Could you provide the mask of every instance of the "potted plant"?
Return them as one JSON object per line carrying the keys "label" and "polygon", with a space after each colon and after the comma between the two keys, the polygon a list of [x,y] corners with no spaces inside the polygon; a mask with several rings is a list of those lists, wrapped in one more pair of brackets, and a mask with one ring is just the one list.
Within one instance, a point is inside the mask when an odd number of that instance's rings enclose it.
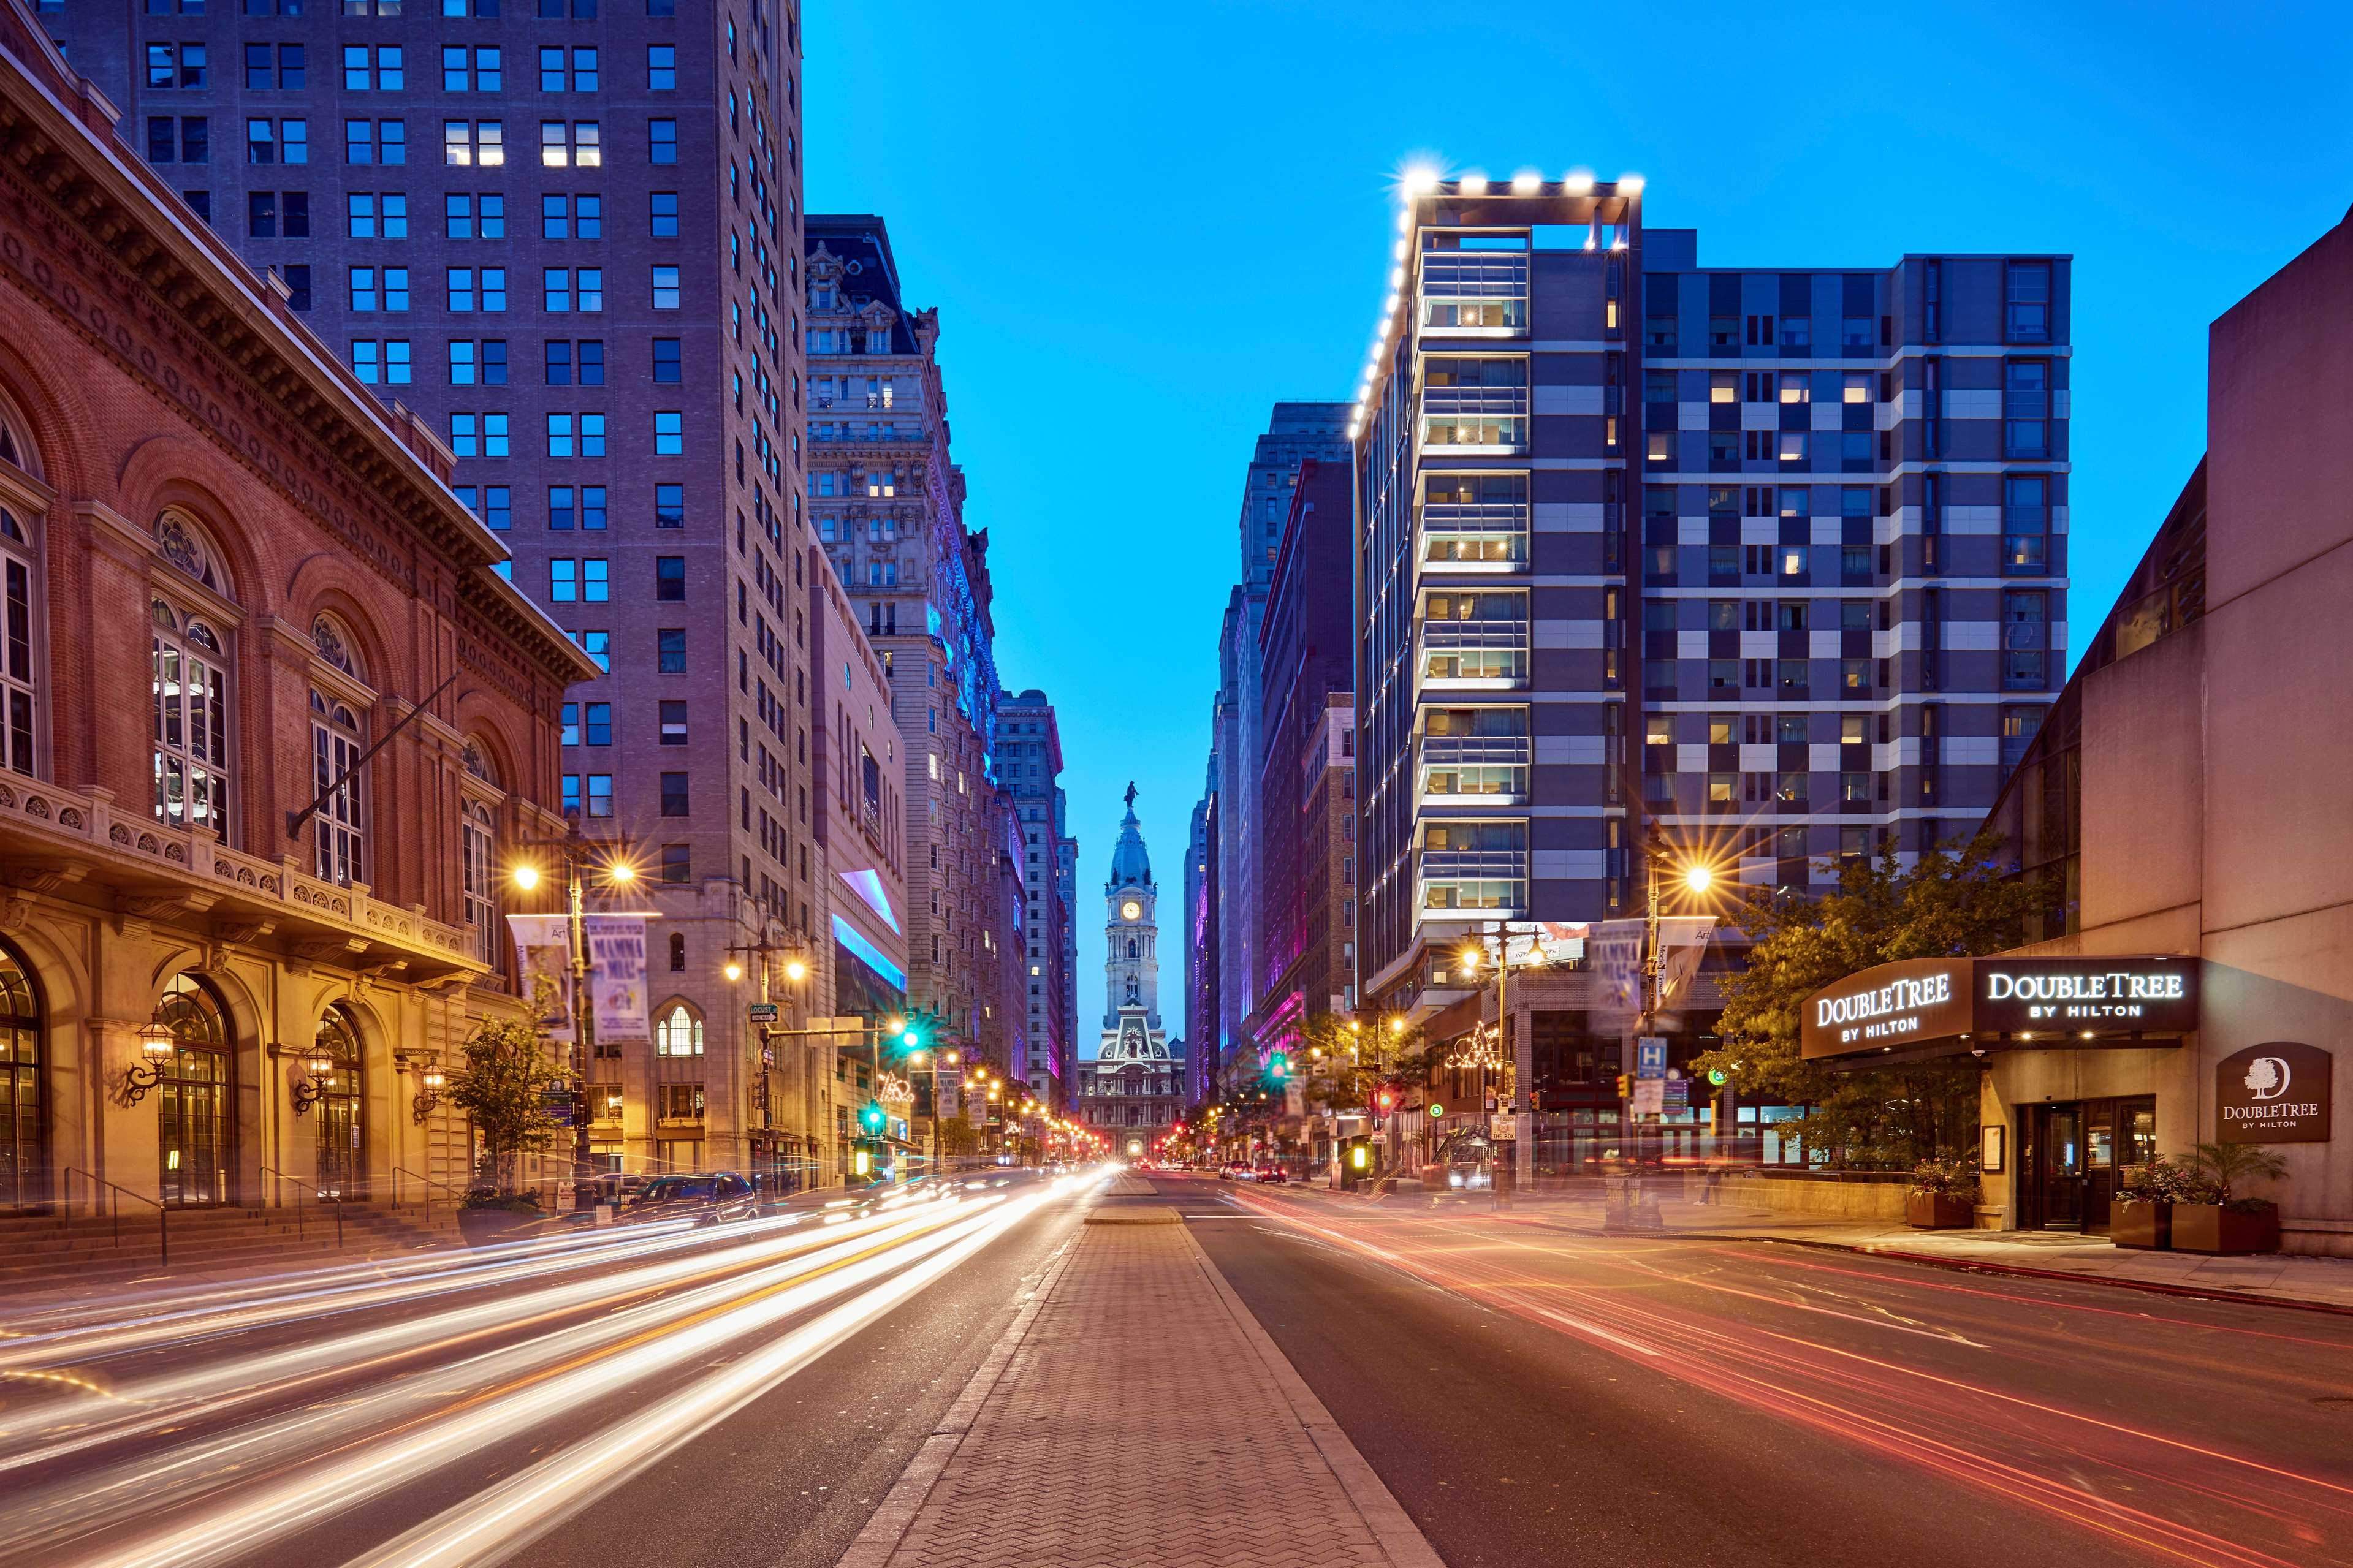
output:
{"label": "potted plant", "polygon": [[2147,1164],[2127,1167],[2110,1205],[2110,1237],[2115,1246],[2147,1249],[2166,1249],[2170,1247],[2172,1205],[2196,1180],[2194,1173],[2160,1155]]}
{"label": "potted plant", "polygon": [[1975,1206],[1980,1195],[1977,1172],[1965,1162],[1955,1160],[1927,1160],[1915,1165],[1905,1205],[1907,1223],[1915,1229],[1971,1228],[1975,1222]]}
{"label": "potted plant", "polygon": [[2285,1161],[2267,1149],[2249,1143],[2218,1142],[2195,1145],[2190,1164],[2198,1188],[2194,1195],[2177,1197],[2172,1206],[2171,1240],[2173,1250],[2219,1254],[2266,1253],[2279,1250],[2281,1231],[2277,1205],[2267,1199],[2234,1195],[2234,1188],[2253,1180],[2274,1180],[2285,1173]]}

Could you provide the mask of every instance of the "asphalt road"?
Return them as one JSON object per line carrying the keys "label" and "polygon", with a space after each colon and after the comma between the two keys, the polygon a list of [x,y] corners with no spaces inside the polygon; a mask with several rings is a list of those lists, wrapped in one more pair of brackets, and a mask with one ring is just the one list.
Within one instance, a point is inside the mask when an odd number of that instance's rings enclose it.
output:
{"label": "asphalt road", "polygon": [[364,1268],[99,1300],[42,1320],[0,1311],[0,1563],[17,1564],[480,1563],[520,1552],[536,1565],[826,1568],[837,1559],[988,1350],[1078,1218],[1077,1193],[1018,1177],[937,1202],[829,1210],[705,1231],[617,1233],[499,1255],[414,1262],[405,1276]]}
{"label": "asphalt road", "polygon": [[2264,1307],[2151,1298],[2109,1288],[2005,1279],[1797,1248],[1573,1233],[1473,1210],[1366,1205],[1299,1189],[1234,1188],[1207,1178],[1155,1178],[1193,1219],[1193,1234],[1451,1567],[1806,1563],[1810,1568],[2179,1563],[2264,1565],[2353,1562],[2353,1320]]}

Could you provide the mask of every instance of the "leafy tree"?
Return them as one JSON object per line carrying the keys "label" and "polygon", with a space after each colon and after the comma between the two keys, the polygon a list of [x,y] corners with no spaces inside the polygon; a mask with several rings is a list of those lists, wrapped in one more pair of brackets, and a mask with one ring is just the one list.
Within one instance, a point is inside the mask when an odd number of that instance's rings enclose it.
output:
{"label": "leafy tree", "polygon": [[544,1107],[545,1092],[569,1087],[572,1076],[558,1065],[540,1019],[559,1010],[553,986],[542,981],[536,987],[529,1016],[487,1019],[476,1028],[464,1046],[466,1066],[451,1076],[447,1098],[467,1112],[483,1141],[485,1153],[480,1177],[501,1200],[514,1197],[520,1154],[544,1152],[554,1147],[559,1124]]}
{"label": "leafy tree", "polygon": [[1979,1072],[1974,1061],[1935,1061],[1838,1070],[1801,1058],[1800,1028],[1804,1002],[1818,990],[1865,968],[1907,959],[1984,955],[2019,945],[2025,917],[2048,902],[2039,882],[2007,876],[2000,834],[1982,831],[1923,851],[1908,869],[1890,847],[1875,859],[1859,858],[1841,864],[1837,892],[1813,900],[1785,894],[1745,906],[1733,921],[1754,941],[1744,970],[1726,979],[1720,1047],[1695,1059],[1697,1072],[1723,1069],[1742,1094],[1811,1107],[1802,1121],[1783,1124],[1841,1165],[1903,1170],[1927,1160],[1968,1158],[1974,1152]]}

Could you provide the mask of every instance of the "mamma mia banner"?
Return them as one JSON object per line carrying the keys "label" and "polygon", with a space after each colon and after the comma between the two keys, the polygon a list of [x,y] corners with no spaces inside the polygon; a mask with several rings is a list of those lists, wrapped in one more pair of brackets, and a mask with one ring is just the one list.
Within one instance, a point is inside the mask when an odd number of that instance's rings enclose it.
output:
{"label": "mamma mia banner", "polygon": [[590,986],[596,1040],[601,1046],[649,1041],[645,921],[639,915],[586,915],[585,931],[590,963]]}
{"label": "mamma mia banner", "polygon": [[511,914],[507,916],[515,941],[522,989],[525,998],[535,994],[537,981],[544,980],[552,986],[554,999],[550,1014],[539,1021],[551,1040],[569,1044],[576,1038],[573,1022],[571,957],[568,917],[564,915]]}

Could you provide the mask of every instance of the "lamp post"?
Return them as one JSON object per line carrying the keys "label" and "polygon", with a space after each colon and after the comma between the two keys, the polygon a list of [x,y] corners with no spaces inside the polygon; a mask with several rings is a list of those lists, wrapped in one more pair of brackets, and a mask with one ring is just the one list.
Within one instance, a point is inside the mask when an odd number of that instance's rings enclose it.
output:
{"label": "lamp post", "polygon": [[[725,979],[732,984],[741,981],[745,971],[738,954],[757,959],[759,1002],[765,1005],[772,1003],[770,955],[778,952],[786,954],[783,967],[786,980],[797,988],[808,977],[809,967],[805,946],[797,942],[776,942],[764,940],[730,945],[723,951],[729,955],[722,969]],[[757,1033],[758,1092],[754,1108],[760,1114],[769,1168],[772,1173],[776,1163],[776,1139],[769,1083],[771,1037],[778,1032],[765,1015]]]}
{"label": "lamp post", "polygon": [[[585,931],[585,869],[601,857],[606,888],[634,886],[638,874],[635,865],[607,841],[590,839],[580,832],[576,820],[563,838],[524,841],[523,847],[551,850],[564,866],[575,1036],[577,1094],[575,1108],[574,1177],[576,1184],[586,1179],[592,1167],[587,1096],[594,1040],[594,1010],[586,992],[589,967]],[[540,868],[526,861],[512,867],[510,879],[515,888],[527,893],[538,888]]]}
{"label": "lamp post", "polygon": [[[1652,1031],[1659,1006],[1662,960],[1661,939],[1662,872],[1672,872],[1689,895],[1704,898],[1715,886],[1715,871],[1702,860],[1687,860],[1677,869],[1673,853],[1658,825],[1653,821],[1645,840],[1646,894],[1643,935],[1642,991],[1636,1033],[1637,1045]],[[1632,1128],[1631,1112],[1629,1109],[1627,1125]]]}

